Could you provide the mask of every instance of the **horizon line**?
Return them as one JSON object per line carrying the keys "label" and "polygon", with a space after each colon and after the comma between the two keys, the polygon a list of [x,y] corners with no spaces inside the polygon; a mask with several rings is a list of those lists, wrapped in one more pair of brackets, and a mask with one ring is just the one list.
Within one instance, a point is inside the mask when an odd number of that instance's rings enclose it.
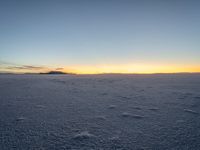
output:
{"label": "horizon line", "polygon": [[49,72],[34,72],[36,73],[30,72],[22,72],[24,73],[20,72],[0,72],[0,74],[4,74],[23,75],[33,74],[38,75],[149,75],[164,74],[200,74],[200,72],[169,72],[163,73],[159,72],[151,73],[119,73],[121,72],[117,73],[75,73],[65,72],[61,72],[56,74],[52,74]]}

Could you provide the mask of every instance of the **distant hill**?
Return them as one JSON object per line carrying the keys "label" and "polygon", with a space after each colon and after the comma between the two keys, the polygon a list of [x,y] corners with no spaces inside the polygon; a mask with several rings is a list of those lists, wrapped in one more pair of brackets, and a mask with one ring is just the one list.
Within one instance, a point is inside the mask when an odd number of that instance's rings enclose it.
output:
{"label": "distant hill", "polygon": [[71,73],[67,73],[60,71],[49,71],[51,72],[41,73],[39,74],[48,74],[53,75],[66,74],[73,74]]}

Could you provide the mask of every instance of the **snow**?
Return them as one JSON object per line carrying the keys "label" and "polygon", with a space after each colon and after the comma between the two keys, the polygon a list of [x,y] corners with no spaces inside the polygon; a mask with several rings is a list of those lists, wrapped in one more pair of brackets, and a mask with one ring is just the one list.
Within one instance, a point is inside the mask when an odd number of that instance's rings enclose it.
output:
{"label": "snow", "polygon": [[111,105],[110,104],[109,109],[115,109],[117,107],[115,105]]}
{"label": "snow", "polygon": [[156,111],[160,110],[157,108],[149,108],[149,110]]}
{"label": "snow", "polygon": [[184,109],[184,111],[190,113],[195,114],[199,114],[197,112],[190,109]]}
{"label": "snow", "polygon": [[9,150],[14,149],[18,150],[25,149],[33,150],[37,149],[74,150],[114,150],[118,149],[125,150],[137,150],[141,149],[154,150],[166,150],[170,149],[177,150],[196,150],[200,149],[200,74],[188,74],[160,75],[155,75],[0,75],[0,150]]}
{"label": "snow", "polygon": [[23,121],[27,119],[24,117],[19,117],[15,120],[18,121]]}
{"label": "snow", "polygon": [[88,131],[84,131],[80,133],[75,135],[74,138],[76,139],[80,139],[81,140],[95,137],[92,133],[91,135]]}

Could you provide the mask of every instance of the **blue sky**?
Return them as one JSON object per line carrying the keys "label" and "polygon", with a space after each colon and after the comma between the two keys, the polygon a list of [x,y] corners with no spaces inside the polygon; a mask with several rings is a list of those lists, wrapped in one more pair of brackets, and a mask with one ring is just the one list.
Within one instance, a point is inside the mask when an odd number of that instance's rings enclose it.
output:
{"label": "blue sky", "polygon": [[103,0],[18,0],[2,0],[0,3],[0,61],[20,65],[26,65],[56,67],[87,66],[104,65],[139,64],[161,64],[170,66],[177,65],[195,66],[200,66],[200,10],[200,1],[196,0]]}

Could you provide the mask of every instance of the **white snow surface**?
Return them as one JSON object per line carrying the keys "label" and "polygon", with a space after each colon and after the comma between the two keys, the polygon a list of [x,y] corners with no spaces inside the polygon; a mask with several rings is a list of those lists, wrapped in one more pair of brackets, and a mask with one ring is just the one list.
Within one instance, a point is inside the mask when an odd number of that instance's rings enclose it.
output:
{"label": "white snow surface", "polygon": [[128,150],[200,150],[200,74],[156,74],[154,75],[0,75],[0,150],[34,150],[39,149],[44,150]]}

